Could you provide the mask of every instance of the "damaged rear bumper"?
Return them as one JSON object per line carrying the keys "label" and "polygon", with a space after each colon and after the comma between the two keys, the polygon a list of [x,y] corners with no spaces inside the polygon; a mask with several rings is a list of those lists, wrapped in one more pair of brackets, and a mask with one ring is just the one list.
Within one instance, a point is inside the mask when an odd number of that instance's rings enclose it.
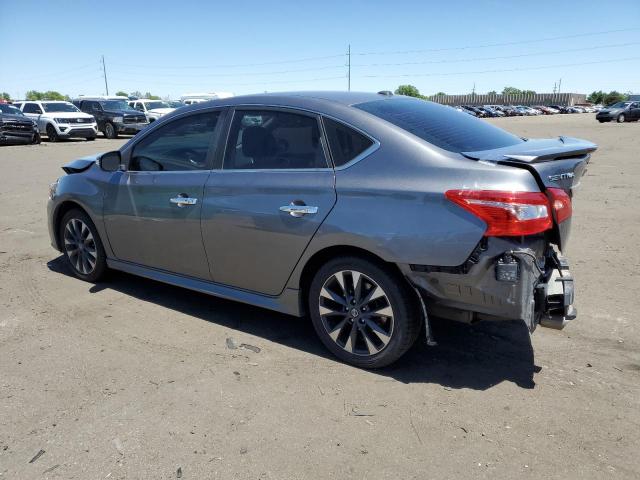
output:
{"label": "damaged rear bumper", "polygon": [[429,313],[436,316],[469,323],[480,320],[522,320],[532,332],[538,324],[554,328],[563,328],[569,320],[575,318],[574,297],[574,286],[567,260],[553,249],[542,236],[522,239],[496,238],[483,239],[463,266],[447,267],[420,265],[401,265],[406,277],[424,295]]}

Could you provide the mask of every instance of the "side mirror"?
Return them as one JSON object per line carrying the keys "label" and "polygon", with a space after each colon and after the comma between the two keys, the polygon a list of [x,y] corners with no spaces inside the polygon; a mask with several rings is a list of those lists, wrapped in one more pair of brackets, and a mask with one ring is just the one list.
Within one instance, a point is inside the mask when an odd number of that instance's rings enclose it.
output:
{"label": "side mirror", "polygon": [[121,155],[119,151],[114,151],[103,154],[99,159],[99,165],[102,170],[109,172],[114,172],[120,170],[122,162]]}

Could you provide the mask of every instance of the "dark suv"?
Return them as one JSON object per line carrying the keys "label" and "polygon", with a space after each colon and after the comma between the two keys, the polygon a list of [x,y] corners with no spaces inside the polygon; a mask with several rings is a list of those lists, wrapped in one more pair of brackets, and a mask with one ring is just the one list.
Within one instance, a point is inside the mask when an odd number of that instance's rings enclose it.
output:
{"label": "dark suv", "polygon": [[83,112],[93,115],[97,119],[98,129],[108,138],[117,138],[119,133],[128,134],[135,134],[147,126],[148,122],[145,115],[130,107],[125,100],[99,99],[83,99],[75,99],[73,103]]}
{"label": "dark suv", "polygon": [[40,143],[40,136],[34,122],[23,114],[19,109],[11,105],[4,103],[0,103],[0,144],[17,143]]}

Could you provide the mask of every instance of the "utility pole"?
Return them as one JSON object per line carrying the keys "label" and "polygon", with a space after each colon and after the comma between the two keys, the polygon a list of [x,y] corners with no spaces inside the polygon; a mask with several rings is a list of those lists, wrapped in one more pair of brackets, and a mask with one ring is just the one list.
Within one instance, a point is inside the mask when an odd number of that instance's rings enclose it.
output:
{"label": "utility pole", "polygon": [[560,77],[558,87],[558,93],[562,92],[561,91],[561,86],[562,80]]}
{"label": "utility pole", "polygon": [[557,86],[557,82],[554,82],[553,91],[554,95],[556,92]]}
{"label": "utility pole", "polygon": [[108,96],[109,94],[107,78],[106,66],[105,65],[104,55],[102,55],[102,62],[104,78],[105,83],[106,95]]}
{"label": "utility pole", "polygon": [[351,52],[350,43],[348,46],[347,58],[348,62],[347,64],[348,70],[348,76],[347,74],[348,80],[348,91],[350,91],[351,87]]}

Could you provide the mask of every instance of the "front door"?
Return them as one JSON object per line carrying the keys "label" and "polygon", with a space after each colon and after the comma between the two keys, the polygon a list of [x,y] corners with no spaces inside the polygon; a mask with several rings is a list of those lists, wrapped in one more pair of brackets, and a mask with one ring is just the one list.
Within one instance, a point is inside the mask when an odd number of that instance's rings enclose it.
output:
{"label": "front door", "polygon": [[127,170],[110,186],[105,201],[104,216],[109,242],[117,259],[192,277],[210,280],[209,268],[202,240],[200,220],[203,203],[203,190],[210,173],[213,151],[221,129],[220,111],[212,111],[205,113],[189,114],[164,125],[141,139],[130,151]]}
{"label": "front door", "polygon": [[202,220],[203,238],[213,280],[218,283],[269,295],[277,295],[282,292],[290,275],[311,239],[335,203],[334,173],[329,164],[317,117],[309,114],[285,110],[271,109],[250,110],[236,109],[230,129],[222,171],[214,169],[205,186]]}

